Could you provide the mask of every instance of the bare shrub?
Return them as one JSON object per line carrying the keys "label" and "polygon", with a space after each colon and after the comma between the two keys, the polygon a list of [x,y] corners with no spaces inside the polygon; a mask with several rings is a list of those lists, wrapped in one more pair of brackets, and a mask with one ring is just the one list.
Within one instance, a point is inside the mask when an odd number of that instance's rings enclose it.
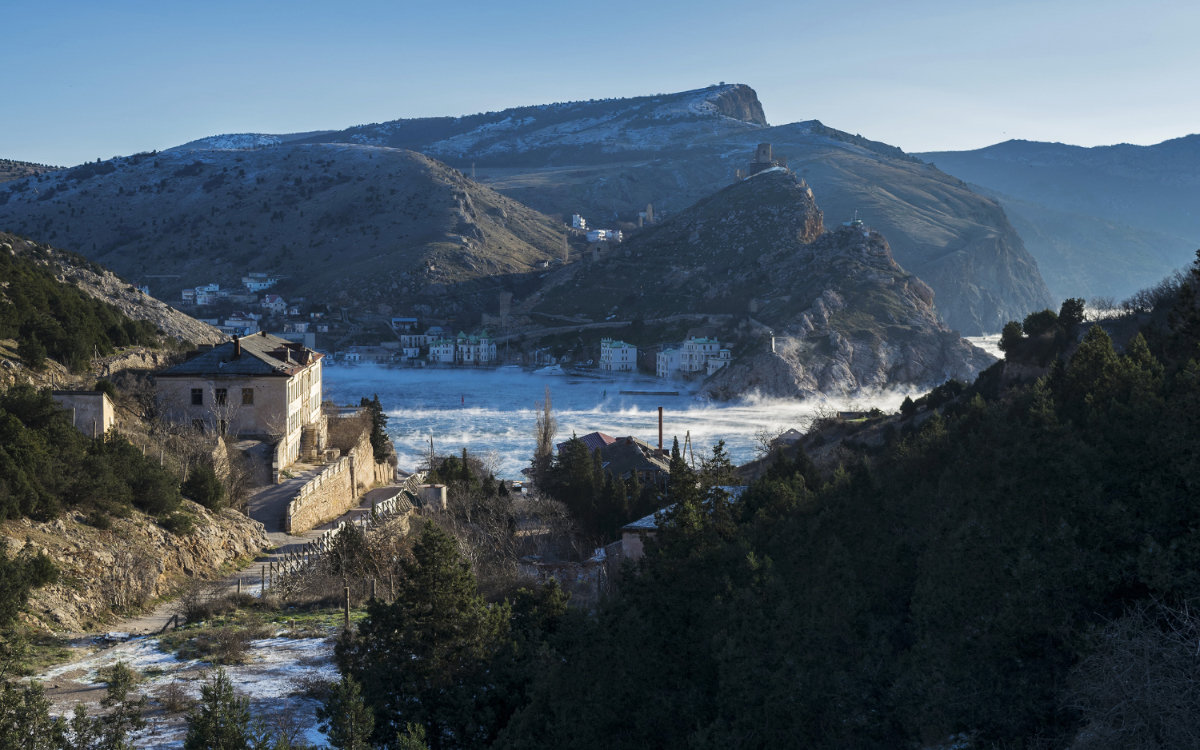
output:
{"label": "bare shrub", "polygon": [[1200,747],[1200,662],[1200,619],[1186,608],[1176,609],[1156,603],[1138,607],[1100,629],[1094,636],[1094,650],[1076,666],[1070,678],[1065,704],[1080,714],[1085,724],[1071,746],[1083,750]]}
{"label": "bare shrub", "polygon": [[229,611],[234,608],[226,596],[226,585],[220,581],[212,581],[197,579],[192,579],[185,587],[179,598],[177,613],[188,622],[198,622]]}
{"label": "bare shrub", "polygon": [[194,699],[189,696],[182,683],[178,681],[172,681],[158,689],[154,694],[155,701],[169,714],[180,714],[190,711],[194,703]]}

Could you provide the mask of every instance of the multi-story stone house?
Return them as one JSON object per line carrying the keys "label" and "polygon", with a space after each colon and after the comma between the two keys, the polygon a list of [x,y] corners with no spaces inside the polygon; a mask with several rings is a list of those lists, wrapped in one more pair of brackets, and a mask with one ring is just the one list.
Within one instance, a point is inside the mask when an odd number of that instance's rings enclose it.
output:
{"label": "multi-story stone house", "polygon": [[158,401],[165,417],[172,422],[191,425],[199,430],[266,439],[277,443],[276,457],[281,467],[305,457],[314,458],[325,448],[327,429],[321,409],[322,393],[322,354],[304,346],[263,332],[204,349],[186,361],[157,374],[155,380]]}

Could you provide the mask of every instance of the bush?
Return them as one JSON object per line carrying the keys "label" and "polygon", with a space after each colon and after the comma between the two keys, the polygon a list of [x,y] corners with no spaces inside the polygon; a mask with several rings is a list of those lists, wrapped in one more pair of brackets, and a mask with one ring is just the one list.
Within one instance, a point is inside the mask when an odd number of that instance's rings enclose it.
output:
{"label": "bush", "polygon": [[199,464],[193,467],[180,489],[183,494],[194,501],[211,510],[218,510],[224,506],[225,494],[224,489],[213,467],[207,464]]}
{"label": "bush", "polygon": [[190,515],[180,512],[176,512],[158,519],[158,523],[163,529],[176,536],[185,536],[192,533],[195,529],[194,519]]}

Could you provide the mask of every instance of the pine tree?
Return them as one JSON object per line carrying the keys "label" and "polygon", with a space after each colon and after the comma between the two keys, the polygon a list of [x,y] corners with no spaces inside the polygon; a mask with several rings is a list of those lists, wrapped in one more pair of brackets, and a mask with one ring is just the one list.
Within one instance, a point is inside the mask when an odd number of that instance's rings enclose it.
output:
{"label": "pine tree", "polygon": [[329,697],[317,713],[318,719],[322,722],[321,728],[327,735],[332,746],[344,750],[371,750],[370,738],[374,727],[374,721],[371,711],[363,702],[360,685],[350,676],[344,674],[341,680],[331,688]]}
{"label": "pine tree", "polygon": [[375,741],[384,742],[396,737],[409,723],[424,725],[431,748],[472,745],[474,738],[490,734],[493,718],[482,707],[490,700],[486,667],[508,630],[508,607],[488,605],[479,595],[469,564],[459,554],[455,540],[431,522],[427,522],[412,552],[412,558],[402,564],[404,573],[394,601],[389,604],[374,600],[368,603],[368,614],[355,633],[348,633],[336,647],[340,669],[361,683],[363,699],[375,715]]}
{"label": "pine tree", "polygon": [[188,726],[184,750],[250,750],[251,735],[249,699],[236,693],[229,678],[223,669],[218,668],[209,681],[202,685],[200,702],[194,712],[189,715],[187,721]]}

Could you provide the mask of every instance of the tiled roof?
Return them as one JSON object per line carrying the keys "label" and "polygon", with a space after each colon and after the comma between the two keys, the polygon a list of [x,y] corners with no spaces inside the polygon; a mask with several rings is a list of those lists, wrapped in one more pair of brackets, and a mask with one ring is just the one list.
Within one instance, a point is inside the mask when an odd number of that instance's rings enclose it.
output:
{"label": "tiled roof", "polygon": [[[589,453],[600,449],[616,441],[616,438],[597,431],[581,436],[576,437],[587,447]],[[567,440],[556,445],[556,447],[560,453],[567,444]]]}
{"label": "tiled roof", "polygon": [[601,449],[601,457],[605,464],[606,470],[612,473],[614,477],[623,477],[633,471],[650,471],[669,473],[669,458],[660,454],[656,448],[634,437],[622,437]]}
{"label": "tiled roof", "polygon": [[[299,344],[263,332],[220,344],[158,374],[157,377],[200,377],[291,376],[324,356]],[[240,355],[235,355],[235,348],[240,346]]]}

